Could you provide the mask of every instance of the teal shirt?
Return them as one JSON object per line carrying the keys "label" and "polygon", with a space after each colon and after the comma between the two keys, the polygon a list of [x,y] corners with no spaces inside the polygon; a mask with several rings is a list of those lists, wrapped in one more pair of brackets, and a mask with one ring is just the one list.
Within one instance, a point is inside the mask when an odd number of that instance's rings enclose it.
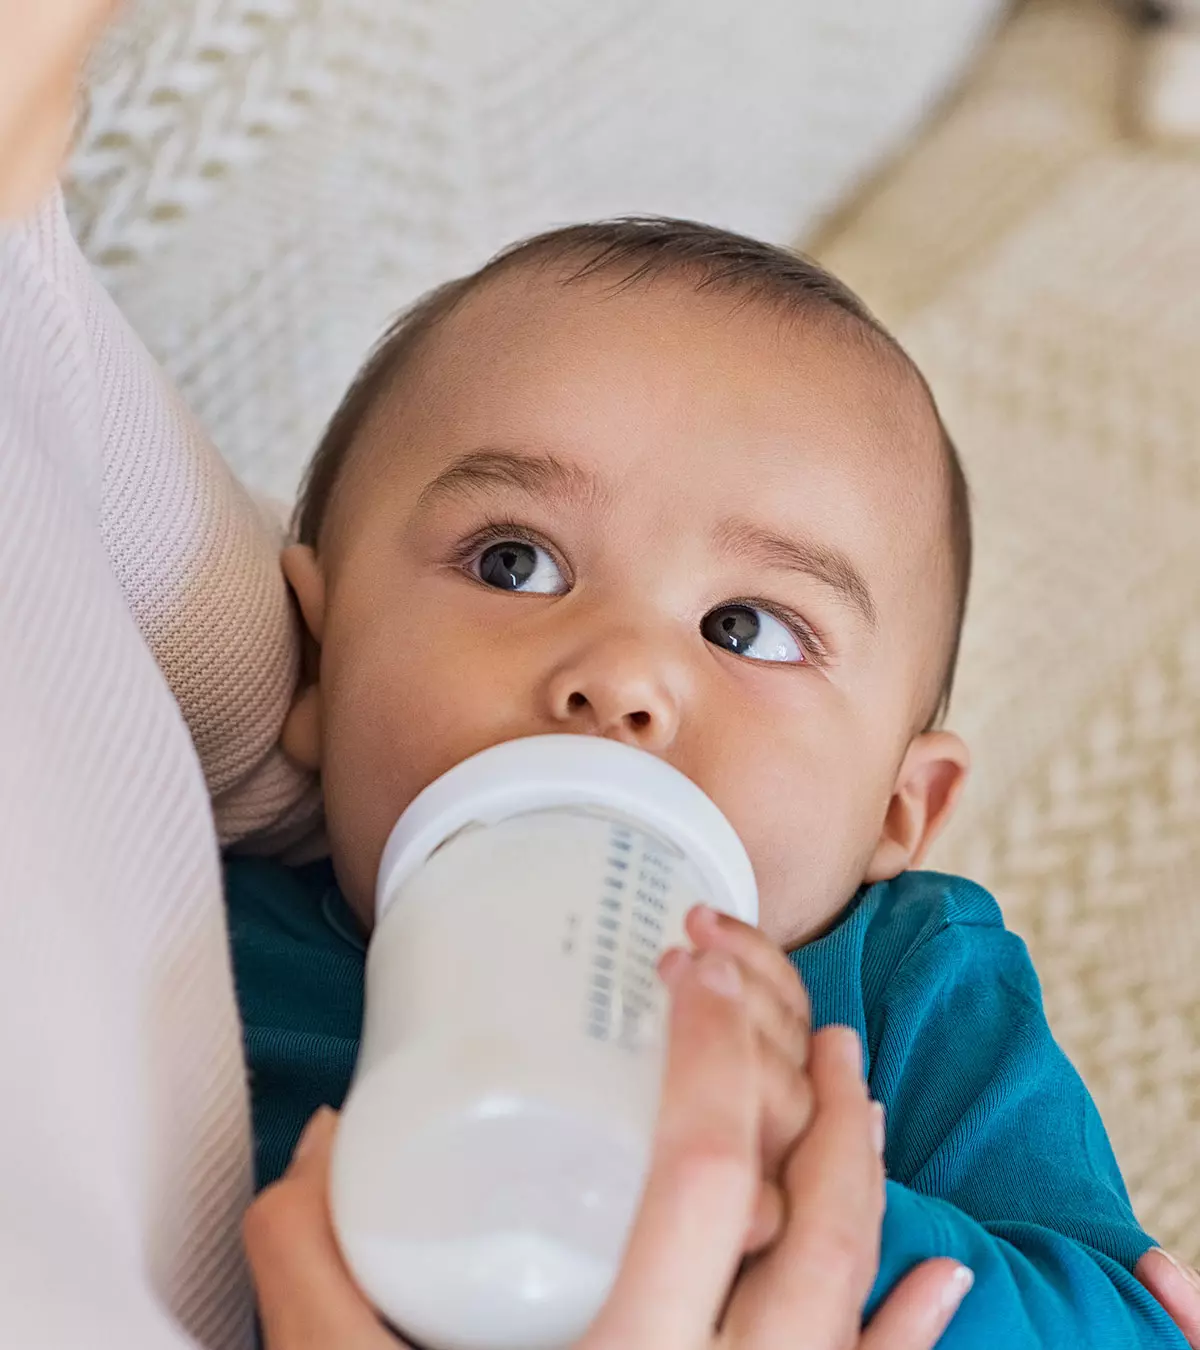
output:
{"label": "teal shirt", "polygon": [[[1186,1346],[1168,1317],[1129,1272],[1152,1243],[1137,1223],[1099,1115],[1082,1082],[1049,1032],[1036,976],[1022,940],[1005,929],[995,900],[969,881],[930,873],[911,873],[862,891],[833,930],[790,956],[810,992],[815,1025],[850,1024],[862,1038],[871,1093],[886,1108],[888,1184],[880,1270],[868,1310],[917,1262],[929,1256],[954,1256],[975,1270],[976,1284],[941,1343],[943,1350],[1132,1350]],[[226,866],[230,935],[249,1071],[259,1187],[280,1176],[307,1119],[320,1104],[342,1105],[355,1060],[362,1017],[365,937],[339,893],[327,862],[291,869],[267,860],[230,859]]]}

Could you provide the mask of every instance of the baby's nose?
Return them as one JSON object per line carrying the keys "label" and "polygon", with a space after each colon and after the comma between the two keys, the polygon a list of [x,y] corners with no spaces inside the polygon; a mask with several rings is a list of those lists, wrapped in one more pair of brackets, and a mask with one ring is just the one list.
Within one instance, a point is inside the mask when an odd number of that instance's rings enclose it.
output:
{"label": "baby's nose", "polygon": [[550,686],[550,712],[562,730],[602,735],[661,754],[673,743],[679,727],[682,690],[681,673],[670,656],[656,652],[632,637],[611,639],[579,654],[555,673]]}

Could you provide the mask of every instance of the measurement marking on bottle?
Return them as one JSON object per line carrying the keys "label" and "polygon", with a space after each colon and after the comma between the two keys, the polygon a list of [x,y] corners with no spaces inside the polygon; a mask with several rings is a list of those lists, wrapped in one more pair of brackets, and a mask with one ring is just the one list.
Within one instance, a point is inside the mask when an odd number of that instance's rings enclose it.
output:
{"label": "measurement marking on bottle", "polygon": [[589,1037],[636,1049],[647,1018],[660,1006],[663,996],[656,970],[664,943],[664,921],[669,909],[669,896],[674,884],[674,866],[653,841],[625,826],[615,825],[610,829],[603,876],[592,923],[593,937],[584,1014],[584,1030]]}

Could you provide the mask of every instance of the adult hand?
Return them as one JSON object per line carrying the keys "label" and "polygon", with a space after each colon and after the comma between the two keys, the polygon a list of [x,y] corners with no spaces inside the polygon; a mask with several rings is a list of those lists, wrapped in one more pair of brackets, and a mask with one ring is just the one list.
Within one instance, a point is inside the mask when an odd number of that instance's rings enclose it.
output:
{"label": "adult hand", "polygon": [[[809,1063],[816,1109],[812,1126],[788,1160],[783,1179],[788,1219],[776,1244],[750,1267],[733,1288],[748,1231],[755,1226],[762,1191],[760,1137],[762,1105],[755,1029],[738,968],[728,956],[712,952],[675,964],[669,1056],[655,1150],[645,1196],[610,1299],[574,1350],[776,1350],[781,1343],[803,1350],[931,1350],[969,1286],[969,1277],[952,1261],[930,1261],[907,1277],[861,1336],[861,1311],[876,1272],[883,1205],[882,1124],[861,1079],[861,1051],[854,1033],[833,1027],[814,1036]],[[355,1285],[338,1252],[328,1210],[328,1167],[336,1117],[326,1110],[311,1121],[286,1176],[258,1198],[246,1216],[245,1235],[267,1350],[399,1350],[404,1344],[383,1327]]]}
{"label": "adult hand", "polygon": [[[787,955],[758,928],[704,906],[696,906],[687,914],[686,931],[696,953],[719,951],[736,962],[758,1050],[758,1086],[755,1095],[760,1103],[760,1145],[764,1190],[760,1193],[759,1222],[747,1236],[746,1251],[758,1251],[776,1239],[782,1215],[780,1183],[785,1161],[812,1121],[813,1097],[807,1064],[811,1033],[811,1012],[807,991]],[[688,953],[678,948],[667,952],[658,969],[670,988],[677,963],[688,961]]]}
{"label": "adult hand", "polygon": [[31,209],[52,186],[68,149],[73,130],[80,70],[95,38],[114,7],[114,0],[0,0],[0,218],[14,218]]}
{"label": "adult hand", "polygon": [[1135,1268],[1135,1275],[1148,1290],[1163,1306],[1179,1327],[1192,1350],[1200,1350],[1200,1274],[1163,1250],[1156,1247],[1142,1257]]}

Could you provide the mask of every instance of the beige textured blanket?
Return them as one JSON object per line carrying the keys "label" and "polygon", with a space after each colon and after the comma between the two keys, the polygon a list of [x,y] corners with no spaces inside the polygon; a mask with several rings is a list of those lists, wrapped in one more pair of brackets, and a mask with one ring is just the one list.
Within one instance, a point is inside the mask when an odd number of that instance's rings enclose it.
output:
{"label": "beige textured blanket", "polygon": [[978,769],[963,810],[934,862],[989,884],[1034,951],[1052,1024],[1099,1100],[1139,1211],[1149,1230],[1193,1259],[1200,1257],[1200,452],[1200,153],[1156,151],[1126,134],[1123,97],[1136,37],[1103,0],[1036,0],[1019,11],[960,97],[912,152],[815,245],[821,258],[863,292],[909,347],[939,395],[972,479],[978,528],[978,571],[953,722],[973,743]]}

